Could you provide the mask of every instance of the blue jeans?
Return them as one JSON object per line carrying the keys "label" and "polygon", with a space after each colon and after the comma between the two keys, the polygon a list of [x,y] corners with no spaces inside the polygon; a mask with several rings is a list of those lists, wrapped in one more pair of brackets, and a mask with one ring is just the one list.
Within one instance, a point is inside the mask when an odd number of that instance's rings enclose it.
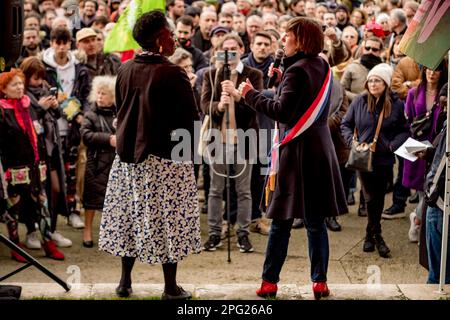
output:
{"label": "blue jeans", "polygon": [[[439,283],[440,274],[441,252],[443,221],[443,212],[440,208],[428,207],[427,211],[426,220],[426,243],[428,254],[429,274],[427,283],[431,284],[435,284]],[[447,255],[446,272],[445,283],[448,284],[450,283],[450,244],[447,247]]]}
{"label": "blue jeans", "polygon": [[[273,284],[279,282],[279,275],[286,258],[287,254],[293,219],[285,220],[273,219],[270,231],[263,270],[262,279]],[[307,231],[309,251],[309,256],[311,264],[311,280],[314,282],[327,282],[327,272],[329,257],[329,246],[326,226],[323,219],[319,220],[304,220]]]}

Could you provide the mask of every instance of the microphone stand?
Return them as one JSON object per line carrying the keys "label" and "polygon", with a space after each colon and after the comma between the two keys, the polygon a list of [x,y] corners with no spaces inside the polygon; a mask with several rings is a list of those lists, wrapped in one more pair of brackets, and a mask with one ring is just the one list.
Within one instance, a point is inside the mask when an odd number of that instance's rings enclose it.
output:
{"label": "microphone stand", "polygon": [[[228,140],[230,121],[229,110],[229,105],[225,105],[226,128],[225,135],[225,153],[226,175],[226,185],[227,203],[226,207],[227,213],[227,229],[228,259],[228,263],[231,263],[231,250],[230,217],[231,216],[230,211],[230,177],[231,165],[228,161],[228,148],[229,138]],[[228,59],[228,50],[225,50],[225,56],[223,70],[223,80],[230,80],[230,67]]]}

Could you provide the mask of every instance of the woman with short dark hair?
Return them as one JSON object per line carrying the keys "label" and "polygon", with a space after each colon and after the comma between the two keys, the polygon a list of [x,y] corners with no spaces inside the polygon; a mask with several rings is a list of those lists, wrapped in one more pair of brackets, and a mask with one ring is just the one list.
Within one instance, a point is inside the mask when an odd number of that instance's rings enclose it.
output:
{"label": "woman with short dark hair", "polygon": [[[271,173],[266,183],[266,196],[265,201],[267,217],[273,219],[265,258],[261,287],[257,291],[257,295],[264,297],[276,295],[280,272],[287,255],[290,233],[294,218],[303,218],[307,231],[311,264],[311,279],[316,300],[331,294],[326,284],[329,255],[329,245],[325,218],[347,212],[346,201],[341,179],[339,167],[328,124],[329,97],[331,88],[331,70],[327,62],[317,55],[323,50],[324,38],[321,26],[313,19],[299,17],[289,21],[286,34],[283,38],[286,58],[282,61],[285,69],[275,99],[270,99],[254,89],[249,81],[240,85],[239,89],[247,104],[257,111],[278,122],[280,133],[279,138],[280,144],[273,147]],[[278,169],[276,163],[277,155],[279,160]]]}
{"label": "woman with short dark hair", "polygon": [[122,276],[116,293],[123,298],[131,294],[131,272],[136,258],[145,263],[154,264],[161,263],[163,267],[165,286],[162,299],[188,299],[192,295],[177,285],[176,277],[177,263],[189,254],[201,252],[200,225],[198,209],[197,188],[192,162],[193,144],[190,139],[181,141],[190,146],[190,150],[183,150],[183,157],[173,150],[179,143],[172,139],[176,136],[183,136],[187,130],[192,138],[194,134],[194,120],[199,119],[191,86],[186,73],[182,68],[169,62],[166,56],[172,55],[175,49],[173,36],[163,13],[159,11],[151,11],[141,16],[134,25],[133,36],[144,51],[119,69],[116,84],[117,126],[116,131],[117,154],[111,169],[106,193],[100,230],[99,248],[114,255],[122,257]]}

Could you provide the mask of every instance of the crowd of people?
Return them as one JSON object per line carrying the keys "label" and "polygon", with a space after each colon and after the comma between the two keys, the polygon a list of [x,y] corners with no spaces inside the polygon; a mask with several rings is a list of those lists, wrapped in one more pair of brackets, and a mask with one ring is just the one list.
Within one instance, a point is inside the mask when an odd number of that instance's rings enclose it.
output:
{"label": "crowd of people", "polygon": [[[390,250],[382,236],[381,219],[404,218],[407,201],[418,205],[410,215],[409,241],[425,244],[428,252],[429,283],[438,283],[444,185],[440,163],[445,150],[447,75],[448,61],[444,59],[435,71],[421,66],[398,49],[400,41],[419,6],[418,0],[357,0],[335,1],[298,0],[166,0],[164,24],[157,15],[142,24],[154,29],[154,35],[134,30],[134,36],[143,49],[104,54],[104,41],[130,2],[126,0],[76,0],[78,20],[74,23],[74,0],[24,0],[23,48],[15,68],[0,74],[0,151],[2,186],[0,190],[0,220],[6,224],[11,241],[29,249],[43,249],[49,258],[64,260],[63,248],[76,245],[57,230],[60,215],[75,229],[84,229],[82,246],[89,248],[95,247],[92,224],[95,213],[104,210],[108,213],[102,220],[99,248],[122,257],[123,272],[118,295],[129,296],[131,288],[131,271],[136,257],[128,242],[114,242],[108,233],[126,234],[112,212],[121,207],[126,211],[126,199],[118,201],[126,192],[123,177],[152,168],[164,177],[171,170],[185,174],[188,167],[177,167],[160,160],[171,156],[168,147],[163,140],[173,129],[191,126],[187,122],[200,119],[222,133],[224,153],[239,142],[235,133],[239,129],[260,131],[294,127],[306,104],[323,82],[320,69],[328,65],[333,79],[330,83],[329,108],[305,136],[318,135],[311,144],[290,145],[280,159],[280,169],[269,207],[263,189],[272,181],[261,172],[271,171],[261,160],[251,162],[248,154],[243,155],[244,162],[231,165],[230,198],[226,197],[225,162],[196,164],[185,186],[202,178],[203,197],[199,205],[200,213],[207,214],[208,237],[201,246],[190,204],[197,195],[182,193],[179,211],[191,223],[192,233],[168,232],[168,238],[183,242],[180,233],[192,240],[181,249],[159,255],[158,247],[140,261],[162,262],[166,281],[166,297],[189,295],[175,282],[176,262],[188,252],[213,251],[222,246],[222,240],[235,235],[227,226],[236,230],[237,244],[241,253],[252,253],[251,232],[270,236],[263,276],[262,295],[274,294],[287,249],[290,229],[306,227],[315,261],[311,275],[314,282],[325,282],[328,257],[327,229],[337,233],[343,229],[337,218],[358,201],[358,216],[368,217],[363,252],[377,251],[381,257],[390,258]],[[372,172],[356,172],[345,168],[353,140],[376,144]],[[417,154],[419,160],[412,162],[395,156],[394,151],[409,138],[431,142],[435,146]],[[322,47],[302,33],[309,27],[297,22],[296,17],[307,17],[321,28]],[[136,231],[132,223],[137,217],[130,213],[126,231],[145,234],[162,232],[163,226]],[[142,103],[138,98],[144,94],[149,97],[143,108],[159,111],[126,110],[120,106]],[[278,69],[273,66],[279,48],[285,49],[286,56]],[[154,71],[141,66],[148,63],[162,65],[163,78]],[[223,51],[229,52],[229,78],[223,72]],[[128,187],[145,186],[150,178],[144,174]],[[18,231],[19,222],[24,223],[27,233],[21,244]],[[385,197],[392,191],[392,206],[385,208]],[[290,41],[302,43],[288,55]],[[185,72],[181,76],[170,68],[174,63]],[[10,257],[21,262],[27,262],[13,250]],[[301,88],[306,82],[315,84],[305,93]],[[191,88],[194,101],[181,94]],[[140,89],[135,89],[146,82],[161,83]],[[185,80],[190,85],[171,83],[175,79]],[[358,178],[361,185],[359,197],[355,197]],[[230,209],[229,218],[223,208],[223,200]],[[167,110],[157,109],[166,98]],[[132,202],[150,212],[154,208]],[[116,188],[114,192],[108,184],[108,176]],[[322,205],[314,218],[308,215]],[[309,59],[306,67],[296,60]],[[450,282],[450,263],[445,281]],[[277,78],[274,86],[269,84],[272,77]],[[167,87],[167,98],[161,95]],[[165,194],[154,193],[165,200]],[[330,139],[332,148],[325,147]],[[232,157],[238,157],[234,147]]]}

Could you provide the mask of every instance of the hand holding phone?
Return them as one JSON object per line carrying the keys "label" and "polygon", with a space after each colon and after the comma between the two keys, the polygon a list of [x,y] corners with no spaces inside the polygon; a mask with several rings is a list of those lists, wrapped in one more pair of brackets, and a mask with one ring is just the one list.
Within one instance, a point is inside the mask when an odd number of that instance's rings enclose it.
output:
{"label": "hand holding phone", "polygon": [[58,89],[56,87],[52,87],[51,89],[50,87],[50,95],[56,97],[57,99],[58,93]]}

